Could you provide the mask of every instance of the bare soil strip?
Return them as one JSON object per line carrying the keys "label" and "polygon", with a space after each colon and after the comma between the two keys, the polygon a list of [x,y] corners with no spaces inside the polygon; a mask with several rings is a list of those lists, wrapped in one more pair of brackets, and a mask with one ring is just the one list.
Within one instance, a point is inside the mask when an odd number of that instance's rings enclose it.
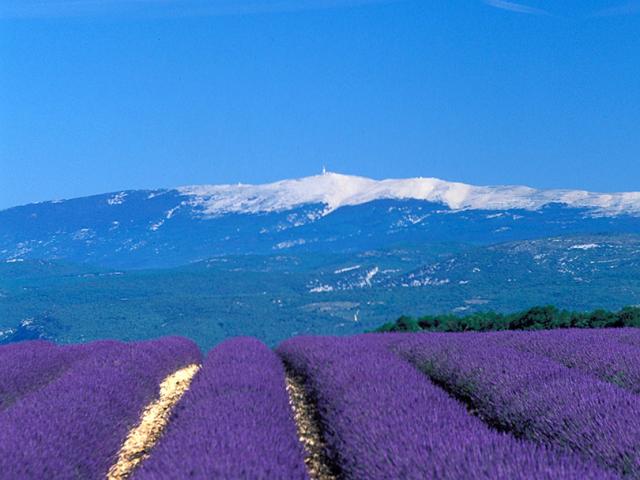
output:
{"label": "bare soil strip", "polygon": [[293,411],[299,439],[305,450],[305,463],[311,480],[335,480],[339,478],[336,466],[327,458],[325,443],[323,439],[317,410],[305,392],[302,379],[287,371],[286,378],[286,389],[289,395],[289,400]]}
{"label": "bare soil strip", "polygon": [[149,452],[158,440],[167,424],[173,408],[188,389],[193,378],[199,369],[198,365],[192,364],[175,372],[164,379],[160,386],[159,398],[146,407],[142,414],[140,423],[130,431],[118,455],[118,460],[110,469],[107,475],[108,480],[126,480],[139,463],[149,456]]}

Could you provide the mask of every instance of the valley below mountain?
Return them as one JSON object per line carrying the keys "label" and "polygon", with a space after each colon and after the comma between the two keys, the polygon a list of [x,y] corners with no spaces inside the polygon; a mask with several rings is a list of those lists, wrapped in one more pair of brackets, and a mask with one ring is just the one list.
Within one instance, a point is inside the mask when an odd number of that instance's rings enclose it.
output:
{"label": "valley below mountain", "polygon": [[511,242],[489,246],[439,245],[424,247],[408,246],[341,254],[295,254],[223,256],[177,268],[144,270],[112,270],[65,263],[35,260],[0,264],[0,343],[29,338],[44,338],[66,343],[106,338],[136,340],[180,333],[194,339],[206,349],[226,338],[239,335],[252,335],[272,345],[295,334],[347,335],[373,329],[400,316],[445,313],[465,314],[489,310],[508,312],[544,303],[580,311],[640,304],[640,235],[594,235]]}

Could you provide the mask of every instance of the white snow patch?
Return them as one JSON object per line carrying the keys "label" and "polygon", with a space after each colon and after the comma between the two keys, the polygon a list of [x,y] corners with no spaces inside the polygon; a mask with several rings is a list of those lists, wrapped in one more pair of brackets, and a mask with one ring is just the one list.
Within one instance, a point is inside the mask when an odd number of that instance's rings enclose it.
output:
{"label": "white snow patch", "polygon": [[405,221],[413,225],[415,225],[421,223],[425,218],[429,217],[429,214],[418,216],[420,215],[406,215],[404,218]]}
{"label": "white snow patch", "polygon": [[148,194],[147,198],[148,200],[163,195],[167,193],[167,190],[155,190],[157,191],[152,191]]}
{"label": "white snow patch", "polygon": [[116,249],[116,251],[120,251],[123,249],[125,249],[129,251],[135,251],[145,246],[148,243],[144,240],[141,240],[136,242],[133,238],[130,238],[122,242],[122,246]]}
{"label": "white snow patch", "polygon": [[471,308],[468,306],[460,306],[453,309],[454,312],[463,312],[468,310]]}
{"label": "white snow patch", "polygon": [[95,236],[95,232],[92,229],[88,228],[82,228],[78,230],[72,235],[73,240],[84,240],[89,239]]}
{"label": "white snow patch", "polygon": [[149,228],[150,228],[151,231],[157,231],[164,223],[165,221],[166,220],[162,219],[157,222],[151,224]]}
{"label": "white snow patch", "polygon": [[14,329],[10,328],[5,330],[0,330],[0,339],[2,339],[16,332],[16,330]]}
{"label": "white snow patch", "polygon": [[334,271],[333,273],[335,274],[339,274],[355,270],[360,268],[362,266],[360,265],[354,265],[356,266],[352,266],[339,269]]}
{"label": "white snow patch", "polygon": [[190,205],[200,207],[205,215],[214,216],[229,213],[249,213],[283,211],[309,204],[324,204],[323,216],[344,206],[357,205],[380,199],[411,199],[442,203],[454,211],[470,209],[499,210],[516,209],[535,210],[552,203],[592,209],[595,215],[640,214],[640,192],[618,193],[596,193],[574,190],[539,190],[524,186],[476,186],[455,182],[449,182],[433,178],[387,179],[379,181],[363,177],[343,175],[334,173],[320,175],[259,185],[208,185],[179,187],[178,192],[191,197]]}
{"label": "white snow patch", "polygon": [[363,280],[360,284],[361,287],[369,286],[370,287],[372,286],[371,281],[379,272],[379,266],[378,268],[377,266],[367,272]]}
{"label": "white snow patch", "polygon": [[286,249],[291,248],[298,245],[302,245],[306,243],[306,239],[296,239],[298,240],[284,241],[277,244],[272,248],[276,249]]}
{"label": "white snow patch", "polygon": [[580,244],[574,245],[569,248],[571,250],[589,250],[594,249],[600,247],[600,245],[598,244],[593,243],[589,243],[587,244]]}
{"label": "white snow patch", "polygon": [[327,285],[320,285],[309,290],[310,293],[315,293],[330,292],[334,290],[333,286]]}
{"label": "white snow patch", "polygon": [[430,277],[425,277],[420,279],[414,279],[407,284],[403,284],[403,286],[415,287],[434,286],[440,286],[445,285],[450,283],[450,279],[446,278],[445,279],[441,279]]}
{"label": "white snow patch", "polygon": [[107,203],[110,205],[118,205],[123,204],[128,193],[124,192],[119,192],[111,197],[111,198],[107,199]]}
{"label": "white snow patch", "polygon": [[175,212],[181,208],[182,204],[179,205],[171,209],[166,212],[166,219],[171,219],[175,214]]}

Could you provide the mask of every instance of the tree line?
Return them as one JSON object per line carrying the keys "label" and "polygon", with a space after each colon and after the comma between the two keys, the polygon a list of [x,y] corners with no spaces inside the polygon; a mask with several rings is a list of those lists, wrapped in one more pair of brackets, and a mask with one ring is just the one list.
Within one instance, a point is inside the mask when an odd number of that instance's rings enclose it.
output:
{"label": "tree line", "polygon": [[626,307],[616,312],[600,309],[590,312],[578,312],[560,309],[552,305],[536,306],[524,311],[508,314],[497,313],[493,311],[479,312],[464,316],[460,316],[452,314],[436,315],[427,315],[419,317],[402,316],[394,322],[387,323],[378,328],[374,332],[415,332],[424,331],[447,332],[482,331],[515,330],[532,330],[566,328],[603,328],[640,327],[640,307]]}

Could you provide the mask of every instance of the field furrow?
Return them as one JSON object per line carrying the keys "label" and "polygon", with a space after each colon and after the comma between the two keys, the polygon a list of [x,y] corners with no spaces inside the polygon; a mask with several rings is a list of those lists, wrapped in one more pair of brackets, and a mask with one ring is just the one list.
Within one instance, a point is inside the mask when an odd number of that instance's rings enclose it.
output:
{"label": "field furrow", "polygon": [[41,340],[0,347],[0,479],[40,480],[45,479],[166,480],[182,479],[331,480],[459,479],[500,480],[605,480],[625,477],[640,480],[640,329],[471,333],[415,333],[366,334],[353,337],[294,337],[273,350],[256,339],[239,337],[222,343],[208,353],[204,361],[198,347],[190,340],[174,337],[135,343],[101,341],[83,345],[58,346]]}
{"label": "field furrow", "polygon": [[0,414],[0,470],[2,478],[15,479],[83,478],[90,479],[104,478],[113,463],[131,427],[137,423],[144,408],[158,393],[159,385],[166,376],[184,366],[200,362],[200,352],[190,340],[169,337],[161,340],[128,344],[116,342],[102,342],[76,347],[84,351],[85,357],[74,364],[60,377]]}
{"label": "field furrow", "polygon": [[286,379],[286,386],[291,406],[293,410],[299,438],[305,448],[305,463],[311,480],[334,480],[339,478],[336,466],[332,464],[327,456],[326,443],[320,425],[320,419],[316,406],[304,389],[304,379],[292,372],[287,372]]}
{"label": "field furrow", "polygon": [[129,433],[119,453],[117,462],[110,468],[107,476],[107,480],[123,480],[129,477],[138,464],[148,457],[148,453],[159,439],[167,425],[172,410],[188,389],[193,378],[199,369],[198,365],[192,364],[171,374],[161,383],[159,397],[146,407],[139,423]]}
{"label": "field furrow", "polygon": [[34,341],[5,346],[0,349],[0,412],[9,407],[26,395],[36,391],[53,381],[65,372],[71,365],[82,357],[82,350],[75,347],[58,347],[51,343],[40,341]]}
{"label": "field furrow", "polygon": [[624,342],[624,331],[601,330],[581,330],[573,329],[555,332],[551,331],[529,332],[503,332],[488,334],[486,340],[495,342],[499,345],[514,348],[519,351],[527,352],[547,357],[560,363],[567,367],[575,369],[621,387],[634,393],[640,393],[640,347]]}
{"label": "field furrow", "polygon": [[209,353],[201,369],[183,398],[174,410],[164,434],[150,453],[149,458],[132,474],[135,480],[193,478],[220,479],[308,479],[304,461],[304,450],[297,437],[293,414],[285,386],[285,371],[278,357],[258,340],[241,338],[224,342]]}
{"label": "field furrow", "polygon": [[470,478],[503,479],[533,478],[544,479],[617,478],[588,461],[584,462],[492,430],[466,411],[465,407],[431,382],[415,368],[386,349],[377,337],[350,339],[299,337],[285,342],[276,350],[294,374],[304,379],[304,388],[316,404],[330,460],[340,467],[339,477],[347,479],[422,479],[427,478],[450,479]]}
{"label": "field furrow", "polygon": [[484,336],[472,334],[427,334],[429,335],[387,336],[391,348],[410,361],[457,397],[467,402],[489,424],[523,438],[554,447],[559,451],[574,452],[631,478],[640,478],[640,403],[637,396],[616,386],[542,356],[497,345]]}

